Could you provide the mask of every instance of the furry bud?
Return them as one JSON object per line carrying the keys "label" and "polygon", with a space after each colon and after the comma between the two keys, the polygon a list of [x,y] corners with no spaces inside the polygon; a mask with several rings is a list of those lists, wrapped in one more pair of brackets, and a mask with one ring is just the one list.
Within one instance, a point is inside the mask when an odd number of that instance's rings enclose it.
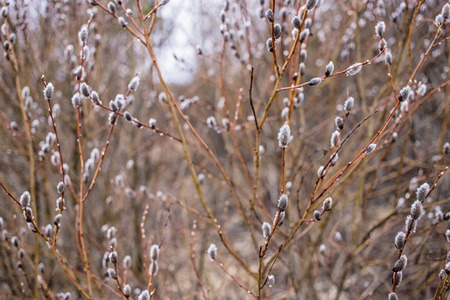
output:
{"label": "furry bud", "polygon": [[418,200],[417,200],[412,204],[410,213],[412,218],[415,220],[419,220],[423,213],[423,207],[422,203]]}
{"label": "furry bud", "polygon": [[379,21],[376,25],[375,27],[375,31],[378,37],[382,38],[385,31],[386,26],[384,22],[383,21]]}
{"label": "furry bud", "polygon": [[208,249],[207,251],[210,259],[212,261],[214,261],[217,255],[217,248],[215,244],[211,244]]}
{"label": "furry bud", "polygon": [[268,222],[265,222],[262,224],[263,236],[266,240],[270,235],[271,231],[271,226]]}
{"label": "furry bud", "polygon": [[318,77],[314,78],[313,78],[307,83],[311,86],[315,86],[322,82],[322,79]]}
{"label": "furry bud", "polygon": [[274,14],[272,10],[273,9],[268,9],[265,14],[268,21],[272,23],[273,21],[274,23]]}
{"label": "furry bud", "polygon": [[321,215],[320,211],[316,210],[315,210],[313,214],[314,218],[316,221],[320,221],[321,219]]}
{"label": "furry bud", "polygon": [[53,96],[54,91],[54,87],[52,83],[48,83],[44,90],[44,95],[46,100],[50,100]]}
{"label": "furry bud", "polygon": [[334,63],[331,61],[327,64],[325,72],[325,76],[327,77],[331,75],[332,75],[332,74],[334,70]]}
{"label": "furry bud", "polygon": [[150,252],[150,256],[152,260],[153,261],[157,261],[159,257],[159,246],[155,244],[151,246]]}
{"label": "furry bud", "polygon": [[288,201],[288,196],[286,194],[282,194],[279,199],[278,202],[278,209],[281,211],[285,211],[287,207]]}
{"label": "furry bud", "polygon": [[392,268],[393,272],[397,272],[401,271],[406,267],[407,263],[407,259],[406,255],[401,255],[399,259],[397,260],[393,269]]}
{"label": "furry bud", "polygon": [[291,133],[289,125],[286,124],[281,127],[277,137],[279,147],[285,148],[291,141],[292,140]]}
{"label": "furry bud", "polygon": [[406,235],[403,231],[399,231],[395,237],[395,239],[394,243],[396,248],[400,250],[401,248],[402,250],[405,244],[405,241]]}

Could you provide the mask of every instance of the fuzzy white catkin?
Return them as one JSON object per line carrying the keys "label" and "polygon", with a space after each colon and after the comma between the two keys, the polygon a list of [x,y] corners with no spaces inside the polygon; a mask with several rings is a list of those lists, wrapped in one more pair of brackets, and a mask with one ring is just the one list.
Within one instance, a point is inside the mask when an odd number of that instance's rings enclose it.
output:
{"label": "fuzzy white catkin", "polygon": [[301,21],[299,17],[298,16],[294,16],[292,20],[292,23],[295,28],[295,29],[299,30],[301,26]]}
{"label": "fuzzy white catkin", "polygon": [[151,246],[150,252],[150,256],[152,260],[153,261],[157,261],[159,257],[159,250],[160,250],[158,245],[155,244]]}
{"label": "fuzzy white catkin", "polygon": [[86,25],[83,25],[80,30],[78,34],[79,36],[80,42],[82,43],[86,42],[88,35],[88,30]]}
{"label": "fuzzy white catkin", "polygon": [[217,255],[217,248],[215,244],[210,244],[210,245],[207,251],[210,259],[212,261],[214,261]]}
{"label": "fuzzy white catkin", "polygon": [[142,291],[138,297],[138,300],[149,300],[150,298],[150,294],[148,290],[143,290],[145,291]]}
{"label": "fuzzy white catkin", "polygon": [[116,12],[116,7],[114,3],[113,2],[109,2],[107,6],[111,14],[115,14]]}
{"label": "fuzzy white catkin", "polygon": [[362,67],[361,63],[356,63],[350,66],[348,71],[346,73],[347,76],[352,76],[357,74],[361,71]]}
{"label": "fuzzy white catkin", "polygon": [[118,20],[119,25],[123,27],[124,28],[126,27],[128,23],[126,21],[123,17],[119,17]]}
{"label": "fuzzy white catkin", "polygon": [[288,196],[286,194],[282,194],[284,195],[281,195],[278,201],[278,209],[281,211],[285,211],[287,207],[288,203]]}
{"label": "fuzzy white catkin", "polygon": [[275,282],[275,278],[274,275],[269,275],[268,277],[268,281],[269,287],[273,286]]}
{"label": "fuzzy white catkin", "polygon": [[367,154],[369,154],[375,150],[377,145],[375,144],[372,144],[368,145],[364,151]]}
{"label": "fuzzy white catkin", "polygon": [[354,99],[353,97],[349,97],[345,102],[344,104],[344,108],[346,112],[350,112],[352,109],[354,105]]}
{"label": "fuzzy white catkin", "polygon": [[265,222],[262,224],[263,236],[266,240],[270,235],[271,231],[271,226],[268,222]]}
{"label": "fuzzy white catkin", "polygon": [[291,131],[289,125],[285,124],[280,128],[280,130],[277,137],[279,147],[283,147],[281,148],[287,147],[287,146],[291,140]]}
{"label": "fuzzy white catkin", "polygon": [[54,91],[54,87],[52,83],[50,83],[52,82],[48,83],[44,90],[44,95],[46,100],[50,100],[53,96]]}
{"label": "fuzzy white catkin", "polygon": [[307,10],[311,10],[316,6],[317,2],[317,0],[307,0],[306,4],[306,8]]}
{"label": "fuzzy white catkin", "polygon": [[386,26],[385,25],[384,21],[380,21],[376,24],[375,29],[375,31],[378,37],[382,38],[385,31]]}
{"label": "fuzzy white catkin", "polygon": [[313,78],[307,83],[311,86],[315,86],[322,82],[322,79],[318,77],[314,78]]}
{"label": "fuzzy white catkin", "polygon": [[331,60],[326,66],[325,75],[327,77],[333,74],[334,68],[334,64]]}
{"label": "fuzzy white catkin", "polygon": [[130,82],[128,86],[128,89],[131,91],[136,91],[138,87],[140,82],[140,78],[137,76],[135,76]]}

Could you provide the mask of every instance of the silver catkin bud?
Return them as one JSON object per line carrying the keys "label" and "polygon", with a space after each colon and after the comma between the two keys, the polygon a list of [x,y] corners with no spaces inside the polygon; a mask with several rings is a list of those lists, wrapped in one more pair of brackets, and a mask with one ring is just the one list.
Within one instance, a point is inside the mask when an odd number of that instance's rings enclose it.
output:
{"label": "silver catkin bud", "polygon": [[330,140],[330,145],[331,147],[335,147],[338,143],[339,142],[339,138],[340,132],[337,130],[335,130],[332,134]]}
{"label": "silver catkin bud", "polygon": [[273,9],[268,9],[265,14],[268,21],[272,23],[273,21],[274,23],[274,14],[272,10]]}
{"label": "silver catkin bud", "polygon": [[215,244],[210,244],[210,245],[207,251],[210,259],[212,261],[214,261],[217,255],[217,248]]}
{"label": "silver catkin bud", "polygon": [[398,297],[396,293],[392,292],[393,293],[389,293],[388,298],[388,300],[398,300]]}
{"label": "silver catkin bud", "polygon": [[399,231],[395,237],[394,243],[396,248],[400,250],[401,248],[402,250],[405,244],[405,241],[406,235],[403,231]]}
{"label": "silver catkin bud", "polygon": [[272,43],[272,38],[270,38],[266,41],[266,45],[269,52],[273,52],[274,51]]}
{"label": "silver catkin bud", "polygon": [[34,223],[28,222],[27,225],[30,230],[34,233],[37,233],[37,229],[36,228],[33,224]]}
{"label": "silver catkin bud", "polygon": [[392,65],[392,62],[393,60],[391,51],[387,50],[385,52],[385,63],[388,65]]}
{"label": "silver catkin bud", "polygon": [[411,212],[410,210],[411,217],[415,220],[419,220],[423,213],[423,206],[421,202],[422,201],[416,200],[411,206]]}
{"label": "silver catkin bud", "polygon": [[[392,280],[393,282],[395,277],[395,285],[396,287],[399,286],[402,281],[403,277],[403,272],[401,271],[398,272],[393,274]],[[395,275],[396,273],[396,277]]]}
{"label": "silver catkin bud", "polygon": [[81,94],[85,97],[89,97],[90,95],[89,86],[84,82],[83,82],[80,87]]}
{"label": "silver catkin bud", "polygon": [[136,91],[138,87],[140,82],[140,78],[137,76],[135,76],[130,82],[128,86],[128,89],[131,91]]}
{"label": "silver catkin bud", "polygon": [[127,110],[125,113],[124,111],[124,116],[127,121],[132,121],[132,116]]}
{"label": "silver catkin bud", "polygon": [[64,190],[64,184],[63,182],[59,182],[57,186],[58,193],[61,194]]}
{"label": "silver catkin bud", "polygon": [[411,215],[408,215],[405,221],[405,231],[411,230],[411,232],[415,232],[416,230],[417,225],[417,221],[413,219]]}
{"label": "silver catkin bud", "polygon": [[311,26],[312,21],[311,18],[307,18],[306,20],[305,18],[304,27],[306,28],[310,28]]}
{"label": "silver catkin bud", "polygon": [[31,207],[27,206],[23,212],[24,220],[25,218],[26,222],[32,222],[33,217],[33,213]]}
{"label": "silver catkin bud", "polygon": [[130,297],[131,293],[131,288],[129,284],[126,284],[123,289],[125,297],[128,298]]}
{"label": "silver catkin bud", "polygon": [[19,241],[17,237],[18,236],[13,236],[11,239],[11,243],[14,247],[18,248],[19,246]]}
{"label": "silver catkin bud", "polygon": [[116,12],[116,7],[114,3],[113,2],[109,2],[107,6],[109,11],[110,11],[111,14],[115,14]]}
{"label": "silver catkin bud", "polygon": [[78,34],[81,44],[82,43],[86,42],[88,35],[88,30],[86,25],[83,25],[80,30]]}
{"label": "silver catkin bud", "polygon": [[322,210],[325,211],[331,211],[332,207],[332,199],[333,198],[329,197],[325,199],[322,206]]}
{"label": "silver catkin bud", "polygon": [[126,21],[123,17],[119,17],[118,20],[119,25],[124,28],[126,27],[128,23]]}
{"label": "silver catkin bud", "polygon": [[127,255],[128,256],[125,256],[123,260],[123,264],[124,268],[130,268],[131,266],[131,256]]}
{"label": "silver catkin bud", "polygon": [[375,29],[375,31],[378,37],[382,38],[386,28],[386,26],[384,22],[385,21],[380,21],[376,24]]}
{"label": "silver catkin bud", "polygon": [[283,147],[281,148],[287,147],[287,146],[290,142],[292,138],[291,135],[291,131],[289,125],[285,124],[280,128],[280,130],[277,137],[279,147]]}
{"label": "silver catkin bud", "polygon": [[149,274],[153,274],[153,276],[156,276],[159,270],[159,266],[158,261],[152,261],[152,263],[150,265],[149,270]]}
{"label": "silver catkin bud", "polygon": [[334,64],[331,60],[326,66],[325,75],[327,77],[333,74],[334,68]]}
{"label": "silver catkin bud", "polygon": [[342,130],[344,126],[343,119],[340,117],[336,117],[335,119],[335,123],[336,127],[338,130]]}
{"label": "silver catkin bud", "polygon": [[160,250],[158,245],[155,244],[151,246],[150,252],[150,256],[152,260],[153,261],[157,261],[159,257],[159,252]]}
{"label": "silver catkin bud", "polygon": [[307,28],[306,28],[300,33],[299,40],[300,43],[304,43],[306,39],[310,34],[310,30]]}
{"label": "silver catkin bud", "polygon": [[[276,226],[281,226],[284,220],[285,216],[285,212],[283,211],[279,213],[278,222],[277,220]],[[274,224],[275,227],[275,222],[277,217],[277,213],[274,218],[273,224]]]}
{"label": "silver catkin bud", "polygon": [[262,225],[263,236],[266,240],[270,235],[271,231],[271,226],[268,222],[264,222]]}
{"label": "silver catkin bud", "polygon": [[274,30],[273,33],[274,31],[273,35],[274,33],[274,38],[277,39],[281,36],[281,32],[282,32],[280,24],[276,23],[274,26]]}
{"label": "silver catkin bud", "polygon": [[62,216],[63,215],[60,214],[56,215],[54,221],[54,225],[59,225],[61,220]]}
{"label": "silver catkin bud", "polygon": [[449,19],[450,15],[450,4],[448,3],[446,3],[443,7],[441,11],[441,14],[445,22],[446,21]]}
{"label": "silver catkin bud", "polygon": [[25,207],[30,206],[31,199],[30,194],[28,191],[25,191],[21,196],[19,201],[22,207]]}
{"label": "silver catkin bud", "polygon": [[344,108],[347,113],[351,111],[354,105],[354,99],[353,97],[349,97],[345,102],[344,104]]}
{"label": "silver catkin bud", "polygon": [[96,91],[92,91],[90,97],[91,95],[91,99],[94,105],[96,105],[96,106],[102,103],[100,100],[98,93]]}
{"label": "silver catkin bud", "polygon": [[356,64],[352,64],[349,68],[349,69],[346,73],[347,76],[353,76],[357,74],[361,71],[362,67],[361,63],[354,63]]}
{"label": "silver catkin bud", "polygon": [[281,195],[278,201],[278,209],[281,211],[285,211],[287,207],[288,203],[288,196],[286,194],[282,194],[284,195]]}
{"label": "silver catkin bud", "polygon": [[298,16],[294,16],[292,20],[292,23],[295,28],[299,30],[301,26],[301,21],[299,17]]}
{"label": "silver catkin bud", "polygon": [[7,6],[3,6],[0,11],[0,14],[3,19],[7,18],[8,14],[8,8]]}
{"label": "silver catkin bud", "polygon": [[109,260],[114,264],[118,263],[117,262],[117,253],[116,251],[112,251],[109,255]]}
{"label": "silver catkin bud", "polygon": [[410,89],[411,90],[409,86],[406,86],[404,87],[399,91],[398,96],[398,101],[403,102],[401,101],[407,100],[410,93]]}
{"label": "silver catkin bud", "polygon": [[435,18],[435,25],[439,27],[440,26],[444,23],[444,19],[442,15],[443,14],[438,14]]}
{"label": "silver catkin bud", "polygon": [[274,275],[269,275],[268,277],[268,281],[269,287],[272,287],[274,285],[275,281],[275,279]]}
{"label": "silver catkin bud", "polygon": [[306,8],[307,10],[311,10],[316,6],[317,2],[317,0],[307,0],[306,4]]}
{"label": "silver catkin bud", "polygon": [[417,190],[416,192],[417,198],[419,201],[423,202],[425,199],[430,190],[430,187],[428,183],[423,183]]}
{"label": "silver catkin bud", "polygon": [[318,77],[314,78],[313,77],[310,81],[309,79],[308,85],[313,86],[315,86],[322,82],[322,79]]}
{"label": "silver catkin bud", "polygon": [[77,108],[78,107],[81,105],[81,98],[79,93],[77,93],[73,95],[71,99],[73,107]]}
{"label": "silver catkin bud", "polygon": [[316,221],[320,221],[321,219],[321,215],[320,211],[316,210],[315,210],[313,214],[314,218]]}
{"label": "silver catkin bud", "polygon": [[300,53],[300,60],[301,62],[305,62],[307,57],[307,51],[304,49],[302,49]]}
{"label": "silver catkin bud", "polygon": [[108,268],[107,273],[109,277],[113,279],[117,279],[117,275],[115,270],[111,268]]}
{"label": "silver catkin bud", "polygon": [[138,300],[150,300],[150,294],[148,290],[143,290],[145,291],[142,291],[138,297]]}
{"label": "silver catkin bud", "polygon": [[446,142],[443,147],[443,153],[446,155],[448,155],[450,151],[450,143],[448,142]]}
{"label": "silver catkin bud", "polygon": [[46,87],[44,89],[44,96],[46,100],[50,100],[53,96],[54,92],[54,87],[52,83],[48,83]]}
{"label": "silver catkin bud", "polygon": [[406,255],[401,255],[399,259],[397,260],[393,269],[392,268],[393,272],[397,272],[401,271],[406,267],[407,263],[407,259]]}
{"label": "silver catkin bud", "polygon": [[324,170],[324,166],[320,166],[317,171],[317,175],[319,178],[323,178],[324,176],[323,172]]}
{"label": "silver catkin bud", "polygon": [[377,145],[375,144],[371,144],[369,145],[365,148],[364,153],[369,154],[375,150]]}

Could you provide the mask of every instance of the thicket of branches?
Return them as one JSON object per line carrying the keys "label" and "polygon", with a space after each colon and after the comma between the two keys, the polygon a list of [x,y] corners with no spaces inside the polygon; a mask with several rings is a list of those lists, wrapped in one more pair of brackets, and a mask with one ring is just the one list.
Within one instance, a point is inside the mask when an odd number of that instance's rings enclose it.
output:
{"label": "thicket of branches", "polygon": [[247,299],[444,299],[448,296],[450,265],[449,245],[450,193],[449,164],[450,62],[449,40],[450,2],[430,0],[306,0],[143,1],[139,0],[37,1],[1,0],[0,119],[0,298],[35,299]]}

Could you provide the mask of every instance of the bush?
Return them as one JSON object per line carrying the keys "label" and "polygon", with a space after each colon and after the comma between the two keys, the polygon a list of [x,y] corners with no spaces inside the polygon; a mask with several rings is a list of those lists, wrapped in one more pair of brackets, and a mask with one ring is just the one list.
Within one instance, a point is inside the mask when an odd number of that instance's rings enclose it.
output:
{"label": "bush", "polygon": [[101,1],[3,1],[1,10],[3,57],[0,62],[0,121],[2,209],[0,213],[1,298],[63,299],[74,298],[193,299],[384,299],[444,299],[449,286],[450,256],[448,151],[450,98],[449,4],[444,1],[293,1]]}

